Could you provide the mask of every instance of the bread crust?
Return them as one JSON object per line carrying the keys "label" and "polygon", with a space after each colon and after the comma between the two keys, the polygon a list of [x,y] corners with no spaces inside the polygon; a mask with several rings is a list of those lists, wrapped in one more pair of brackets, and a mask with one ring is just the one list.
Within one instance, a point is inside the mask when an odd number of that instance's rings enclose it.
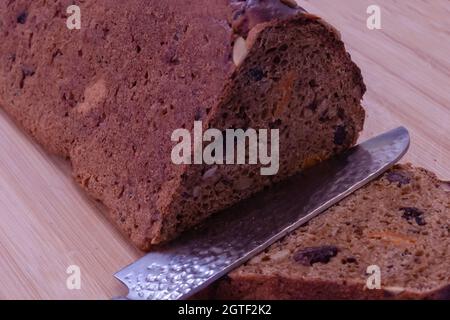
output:
{"label": "bread crust", "polygon": [[[448,183],[439,180],[433,173],[421,168],[415,168],[410,165],[398,165],[386,174],[333,207],[307,225],[273,246],[247,264],[232,272],[204,293],[212,299],[299,299],[303,300],[330,299],[345,300],[349,299],[362,300],[382,299],[386,300],[423,299],[446,300],[450,299],[450,269],[449,260],[445,253],[449,245],[450,207],[449,190],[444,186]],[[341,251],[326,264],[316,263],[310,266],[302,266],[292,258],[292,253],[304,247],[320,247],[324,243],[334,244]],[[386,223],[384,233],[398,233],[398,239],[408,238],[412,241],[398,241],[390,237],[371,239],[369,234],[375,230],[365,230],[361,232],[349,233],[347,223],[355,230],[363,230],[365,224],[376,230],[380,228],[379,221],[385,219],[387,214],[392,220]],[[407,203],[424,211],[422,225],[406,216],[396,220],[394,208],[403,203]],[[364,273],[369,263],[380,263],[381,273],[381,289],[369,290],[366,286],[368,275]],[[376,210],[366,204],[382,192]],[[291,252],[278,261],[270,262],[270,257],[280,256],[277,252]],[[345,211],[350,212],[344,219],[352,216],[354,221],[338,219]],[[331,237],[326,230],[328,224],[338,231],[333,231]],[[402,194],[399,203],[390,203],[398,194]],[[343,233],[349,237],[349,243],[341,241]],[[342,262],[349,257],[353,258],[348,262]],[[378,259],[372,259],[370,255],[376,255]],[[363,209],[354,212],[355,207]],[[427,268],[420,267],[423,262]],[[395,254],[396,250],[403,254]]]}
{"label": "bread crust", "polygon": [[[208,216],[307,166],[344,150],[355,143],[364,121],[364,112],[360,104],[365,88],[359,68],[352,62],[335,30],[315,16],[304,14],[302,9],[283,6],[278,0],[245,2],[253,18],[241,20],[252,23],[235,23],[236,15],[235,1],[203,0],[187,3],[181,0],[161,1],[130,0],[122,1],[103,0],[81,3],[82,30],[68,30],[65,26],[65,9],[72,4],[69,0],[51,1],[13,1],[3,1],[0,5],[1,36],[4,40],[0,45],[0,106],[33,137],[49,151],[71,160],[74,178],[91,196],[103,203],[118,226],[140,249],[147,250],[153,245],[172,239]],[[295,139],[306,136],[289,118],[289,112],[300,119],[301,103],[296,101],[288,112],[289,102],[310,98],[311,111],[306,109],[303,121],[313,121],[311,138],[327,140],[327,147],[305,153],[300,149],[293,156],[282,159],[281,172],[275,179],[251,179],[252,190],[236,191],[228,186],[236,181],[235,176],[244,177],[259,168],[225,168],[221,174],[221,186],[207,184],[196,200],[191,198],[195,187],[208,167],[177,166],[171,163],[171,133],[178,128],[192,129],[194,120],[202,120],[205,127],[225,128],[229,125],[259,127],[283,127]],[[294,35],[294,30],[303,31],[306,38],[318,31],[317,42],[311,41],[309,52],[320,43],[333,52],[327,65],[334,63],[341,67],[347,87],[342,89],[322,84],[330,96],[335,92],[342,92],[342,97],[328,99],[336,105],[323,111],[324,125],[306,118],[320,118],[316,111],[327,103],[325,96],[314,99],[320,88],[311,81],[311,88],[302,83],[295,49],[288,47],[286,55],[294,57],[295,63],[284,69],[269,61],[264,62],[264,42],[278,43],[274,35]],[[253,86],[263,98],[244,110],[231,110],[244,98],[246,83],[260,76],[257,71],[249,80],[250,63],[262,64],[268,77]],[[237,37],[248,38],[249,54],[242,65],[236,67],[232,58],[233,45]],[[263,118],[261,105],[277,101],[279,92],[286,92],[276,115]],[[337,129],[345,133],[335,146],[332,140]],[[294,75],[293,80],[276,74],[285,70]],[[225,124],[221,120],[228,109],[229,117]],[[293,39],[293,45],[300,45],[300,37]],[[254,5],[259,3],[262,10],[255,12]],[[320,137],[317,133],[322,127],[327,129]],[[334,72],[323,69],[322,76]],[[319,52],[320,59],[326,57],[324,52]]]}

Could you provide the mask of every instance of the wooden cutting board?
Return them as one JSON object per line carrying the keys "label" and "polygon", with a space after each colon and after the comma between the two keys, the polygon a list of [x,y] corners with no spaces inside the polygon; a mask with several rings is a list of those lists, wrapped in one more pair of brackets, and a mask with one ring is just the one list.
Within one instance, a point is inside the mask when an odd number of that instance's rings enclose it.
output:
{"label": "wooden cutting board", "polygon": [[[123,294],[125,289],[111,276],[118,270],[142,255],[105,218],[101,206],[88,198],[72,180],[69,164],[46,153],[8,119],[4,112],[0,112],[0,299],[57,299],[106,299]],[[364,139],[400,125],[406,126],[412,134],[412,146],[405,160],[435,171],[441,178],[450,180],[450,0],[403,0],[399,1],[385,0],[375,1],[382,9],[382,30],[369,30],[366,26],[367,8],[374,1],[358,0],[310,0],[300,2],[308,10],[324,17],[341,31],[345,42],[354,59],[362,69],[368,89],[364,104],[368,112]],[[66,284],[67,268],[72,265],[79,265],[81,273],[81,290],[68,290]]]}

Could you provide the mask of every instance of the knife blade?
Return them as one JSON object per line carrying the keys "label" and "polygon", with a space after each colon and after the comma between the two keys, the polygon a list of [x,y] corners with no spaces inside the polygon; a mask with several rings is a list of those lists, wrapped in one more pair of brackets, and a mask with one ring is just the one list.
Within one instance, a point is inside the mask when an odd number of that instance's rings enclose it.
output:
{"label": "knife blade", "polygon": [[208,219],[205,223],[186,233],[176,240],[166,245],[157,247],[145,256],[115,274],[115,277],[126,285],[129,291],[127,298],[135,300],[172,300],[189,298],[232,270],[250,259],[278,240],[379,176],[395,164],[408,150],[410,142],[409,132],[404,128],[400,127],[371,139],[334,158],[321,163],[240,203]]}

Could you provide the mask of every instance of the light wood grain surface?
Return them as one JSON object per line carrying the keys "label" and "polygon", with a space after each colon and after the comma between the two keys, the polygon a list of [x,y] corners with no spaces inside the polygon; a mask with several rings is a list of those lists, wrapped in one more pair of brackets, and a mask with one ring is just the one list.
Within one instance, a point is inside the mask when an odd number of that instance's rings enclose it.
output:
{"label": "light wood grain surface", "polygon": [[[114,272],[136,259],[142,254],[130,245],[104,216],[102,208],[87,197],[72,180],[69,165],[65,161],[48,155],[0,111],[0,299],[82,299],[107,299],[124,293],[124,289],[113,277]],[[308,10],[324,17],[340,30],[352,56],[362,69],[368,89],[364,104],[368,114],[363,139],[400,125],[406,126],[412,134],[412,146],[405,160],[434,171],[443,179],[450,180],[450,0],[309,0],[300,2]],[[369,30],[366,26],[366,8],[373,3],[382,8],[382,30]],[[66,269],[71,265],[78,265],[81,269],[81,290],[68,290],[66,286]]]}

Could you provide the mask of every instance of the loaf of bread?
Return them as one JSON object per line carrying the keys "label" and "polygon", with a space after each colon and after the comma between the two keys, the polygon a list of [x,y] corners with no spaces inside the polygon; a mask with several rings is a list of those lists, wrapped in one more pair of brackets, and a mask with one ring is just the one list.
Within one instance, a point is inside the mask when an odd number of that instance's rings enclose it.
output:
{"label": "loaf of bread", "polygon": [[[374,182],[355,193],[268,249],[245,265],[237,269],[211,289],[214,298],[248,299],[450,299],[450,184],[440,181],[430,172],[407,165],[396,167]],[[380,279],[381,288],[377,288],[376,275]]]}
{"label": "loaf of bread", "polygon": [[[308,13],[289,0],[179,0],[77,1],[69,0],[39,1],[19,0],[0,2],[0,106],[49,151],[70,159],[75,178],[90,195],[104,204],[119,227],[139,248],[148,249],[152,245],[171,239],[208,216],[250,195],[315,163],[345,150],[354,144],[363,126],[364,112],[360,104],[365,88],[359,68],[352,62],[337,31],[321,19]],[[280,129],[280,161],[278,174],[266,177],[260,174],[261,165],[176,165],[171,161],[172,133],[181,127],[192,131],[195,121],[202,121],[203,128]],[[72,3],[80,7],[81,30],[66,28],[67,9]]]}

